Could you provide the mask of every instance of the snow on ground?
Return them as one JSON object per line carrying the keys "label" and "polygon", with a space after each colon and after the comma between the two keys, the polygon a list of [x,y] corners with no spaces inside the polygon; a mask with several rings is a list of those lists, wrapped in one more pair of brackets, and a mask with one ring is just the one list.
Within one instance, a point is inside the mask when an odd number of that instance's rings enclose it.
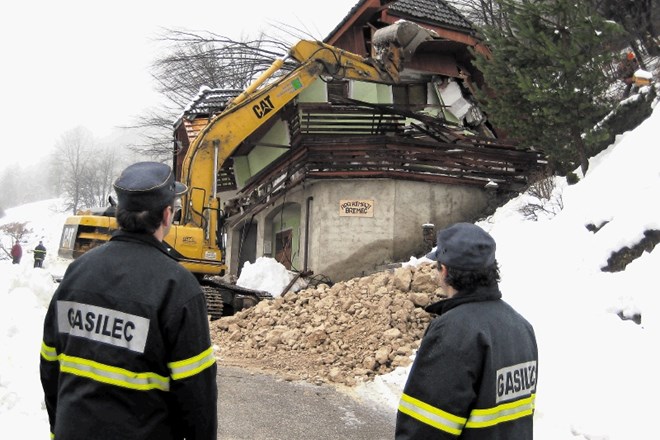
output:
{"label": "snow on ground", "polygon": [[[15,222],[26,222],[32,233],[22,241],[23,255],[20,264],[15,265],[8,259],[0,260],[0,346],[2,350],[0,357],[0,438],[15,438],[20,432],[20,438],[30,439],[47,438],[49,430],[39,377],[39,354],[43,321],[48,304],[56,286],[52,275],[62,275],[67,263],[57,257],[57,249],[64,219],[67,214],[60,211],[61,201],[54,199],[24,205],[7,210],[6,216],[0,219],[0,224]],[[29,252],[38,244],[41,239],[48,250],[43,269],[33,267],[33,254]],[[12,243],[8,237],[0,237],[3,247],[10,250]]]}
{"label": "snow on ground", "polygon": [[[517,210],[529,196],[521,195],[478,224],[491,233],[498,243],[497,257],[500,264],[504,298],[528,318],[536,329],[540,356],[534,436],[538,440],[620,440],[656,438],[654,397],[660,393],[657,348],[660,343],[660,291],[654,275],[660,266],[660,249],[644,254],[619,274],[600,271],[612,251],[638,242],[647,229],[660,230],[660,150],[657,139],[660,128],[660,111],[656,108],[651,117],[635,130],[619,137],[614,145],[590,161],[590,170],[580,183],[569,187],[558,179],[558,189],[564,208],[559,214],[534,222],[524,219]],[[34,230],[23,249],[31,249],[42,238],[49,251],[44,269],[33,269],[30,253],[17,267],[7,260],[0,261],[0,346],[4,348],[0,360],[0,438],[12,438],[17,431],[24,438],[47,438],[48,428],[38,376],[38,365],[42,321],[47,303],[56,286],[51,275],[61,275],[66,264],[55,256],[64,215],[53,210],[59,201],[50,200],[8,210],[0,224],[12,221],[30,221]],[[356,393],[395,412],[409,369],[401,368],[355,388]],[[240,284],[247,287],[279,293],[291,279],[273,260],[260,258],[242,272]],[[630,317],[637,313],[642,315],[642,325],[617,317],[618,311]],[[587,230],[587,224],[603,226],[596,234]],[[419,265],[425,259],[412,257],[405,264]]]}

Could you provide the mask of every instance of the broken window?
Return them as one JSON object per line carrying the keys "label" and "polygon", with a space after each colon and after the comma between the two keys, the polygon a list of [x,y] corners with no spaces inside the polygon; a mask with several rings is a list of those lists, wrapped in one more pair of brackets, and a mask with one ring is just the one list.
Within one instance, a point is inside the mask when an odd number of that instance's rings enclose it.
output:
{"label": "broken window", "polygon": [[328,99],[330,103],[339,103],[344,102],[349,96],[349,84],[348,80],[333,80],[327,83]]}
{"label": "broken window", "polygon": [[425,83],[423,84],[407,84],[393,85],[392,89],[394,105],[413,111],[423,109],[427,103],[427,87]]}

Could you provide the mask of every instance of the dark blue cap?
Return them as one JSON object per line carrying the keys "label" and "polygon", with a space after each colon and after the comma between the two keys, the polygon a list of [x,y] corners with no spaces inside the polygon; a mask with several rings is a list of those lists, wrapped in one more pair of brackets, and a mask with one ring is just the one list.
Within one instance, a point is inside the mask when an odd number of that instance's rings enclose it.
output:
{"label": "dark blue cap", "polygon": [[457,223],[448,228],[441,230],[437,233],[436,249],[425,256],[428,258],[438,262],[447,266],[461,270],[479,270],[487,268],[491,266],[495,263],[495,256],[496,244],[493,238],[485,231],[481,228],[473,224],[467,223]]}
{"label": "dark blue cap", "polygon": [[113,184],[118,200],[119,208],[131,211],[139,211],[163,208],[169,204],[173,203],[174,199],[187,191],[187,187],[174,179],[174,175],[170,166],[157,162],[138,162],[127,167]]}

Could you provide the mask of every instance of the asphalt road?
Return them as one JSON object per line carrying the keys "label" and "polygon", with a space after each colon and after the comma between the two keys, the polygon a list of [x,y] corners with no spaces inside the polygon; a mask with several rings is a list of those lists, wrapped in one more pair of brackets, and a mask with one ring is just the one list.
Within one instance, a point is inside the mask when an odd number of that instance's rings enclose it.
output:
{"label": "asphalt road", "polygon": [[373,403],[358,400],[327,385],[319,386],[303,382],[290,382],[271,375],[254,372],[240,368],[219,366],[218,371],[219,414],[218,421],[218,440],[385,440],[394,439],[395,414],[391,411],[376,407]]}

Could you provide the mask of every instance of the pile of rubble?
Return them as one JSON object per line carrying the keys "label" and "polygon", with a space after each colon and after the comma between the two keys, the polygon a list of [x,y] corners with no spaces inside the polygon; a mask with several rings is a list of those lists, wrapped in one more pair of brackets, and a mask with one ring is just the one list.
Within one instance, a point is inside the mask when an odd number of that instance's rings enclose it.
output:
{"label": "pile of rubble", "polygon": [[410,364],[410,356],[418,346],[432,315],[424,311],[423,307],[442,298],[442,292],[438,287],[437,272],[434,265],[424,264],[417,267],[404,267],[338,283],[330,287],[325,284],[259,303],[254,307],[211,323],[211,336],[218,349],[219,364],[257,368],[276,373],[290,380],[298,379],[316,383],[329,382],[351,386],[356,383]]}

